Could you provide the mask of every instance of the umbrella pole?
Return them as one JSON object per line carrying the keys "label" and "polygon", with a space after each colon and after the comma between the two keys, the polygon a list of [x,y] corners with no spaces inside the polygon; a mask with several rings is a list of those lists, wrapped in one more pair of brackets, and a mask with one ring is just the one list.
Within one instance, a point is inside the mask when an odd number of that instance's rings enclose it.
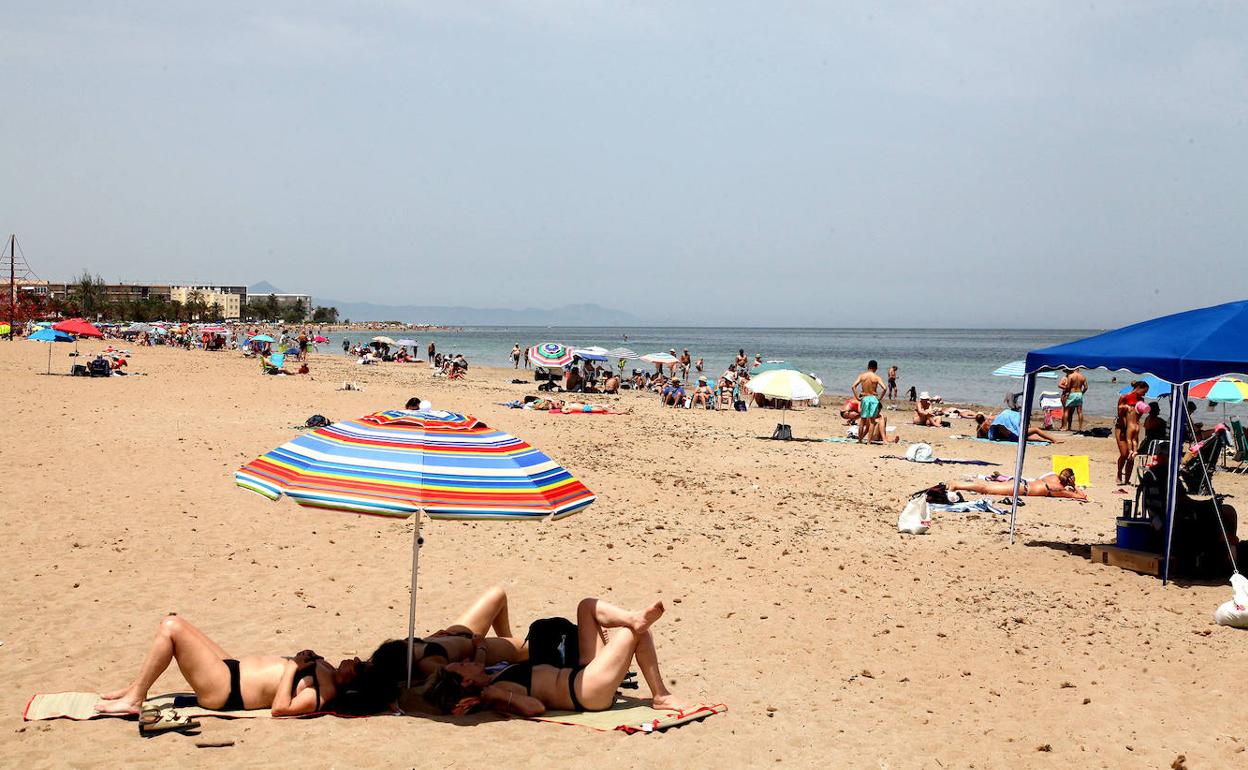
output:
{"label": "umbrella pole", "polygon": [[48,357],[47,370],[47,374],[50,375],[50,370],[51,348],[52,347],[51,343],[48,343]]}
{"label": "umbrella pole", "polygon": [[414,515],[413,553],[411,583],[411,594],[409,612],[407,669],[406,686],[410,688],[412,683],[414,644],[414,634],[417,588],[418,561],[420,541],[420,528],[421,510],[417,509]]}

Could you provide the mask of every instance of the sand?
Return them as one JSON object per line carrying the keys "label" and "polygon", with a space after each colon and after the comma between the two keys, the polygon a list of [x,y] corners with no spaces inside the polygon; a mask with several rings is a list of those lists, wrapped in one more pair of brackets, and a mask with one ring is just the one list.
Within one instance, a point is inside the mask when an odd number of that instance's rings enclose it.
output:
{"label": "sand", "polygon": [[[1122,496],[1112,494],[1113,441],[1080,438],[1029,452],[1028,473],[1047,471],[1053,453],[1091,454],[1094,504],[1037,498],[1023,510],[1019,544],[1008,545],[1005,521],[987,516],[941,514],[927,537],[897,535],[894,523],[907,493],[948,477],[993,469],[928,467],[880,459],[891,447],[767,441],[778,414],[662,410],[653,396],[590,397],[634,410],[627,416],[552,416],[496,406],[533,390],[509,383],[513,371],[473,369],[467,382],[434,381],[423,365],[360,367],[329,356],[313,357],[313,377],[263,378],[256,363],[234,354],[139,349],[130,364],[148,376],[99,380],[44,375],[46,349],[37,343],[0,343],[5,403],[0,439],[3,514],[0,518],[0,669],[7,685],[0,706],[0,765],[13,767],[178,766],[539,767],[586,762],[606,767],[1166,767],[1181,753],[1191,768],[1248,766],[1242,716],[1248,635],[1212,624],[1212,611],[1230,595],[1226,586],[1176,584],[1089,563],[1088,543],[1111,542]],[[175,734],[145,741],[124,721],[22,723],[21,709],[32,692],[117,687],[129,681],[162,613],[175,610],[197,623],[233,654],[289,654],[308,646],[329,657],[368,653],[380,640],[405,633],[411,524],[299,508],[285,500],[275,504],[233,486],[234,468],[286,439],[313,412],[341,419],[403,404],[412,394],[475,415],[544,449],[600,495],[596,505],[560,523],[426,523],[417,627],[439,629],[476,592],[496,582],[507,587],[516,625],[550,614],[571,614],[579,598],[595,594],[632,607],[662,596],[670,610],[655,628],[661,663],[676,692],[692,699],[726,702],[730,713],[661,735],[631,737],[526,721],[438,721],[416,718],[206,721],[203,738],[236,742],[229,748],[199,749]],[[1010,465],[1013,447],[949,439],[971,423],[940,430],[903,425],[909,414],[888,412],[905,439],[929,441],[941,456],[973,456]],[[826,407],[789,413],[797,437],[843,435],[840,420]],[[1218,487],[1244,500],[1248,480],[1223,474]],[[186,687],[175,669],[155,689]],[[67,369],[66,347],[55,348],[54,369]],[[345,379],[361,383],[363,392],[335,391]]]}

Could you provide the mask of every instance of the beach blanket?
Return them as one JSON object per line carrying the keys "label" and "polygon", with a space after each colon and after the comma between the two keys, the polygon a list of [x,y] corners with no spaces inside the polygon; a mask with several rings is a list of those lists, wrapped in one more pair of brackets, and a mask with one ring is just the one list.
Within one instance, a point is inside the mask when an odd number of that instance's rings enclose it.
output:
{"label": "beach blanket", "polygon": [[936,465],[949,464],[974,465],[981,466],[999,466],[1000,464],[982,460],[974,459],[946,458],[936,458],[926,461],[914,460],[910,458],[898,455],[884,455],[881,459],[892,459],[924,464],[932,464]]}
{"label": "beach blanket", "polygon": [[723,704],[705,704],[695,706],[684,712],[668,712],[655,710],[643,701],[622,697],[617,699],[611,709],[598,712],[568,712],[552,711],[530,719],[537,721],[581,726],[600,731],[621,731],[627,734],[658,732],[726,712],[728,707]]}
{"label": "beach blanket", "polygon": [[990,513],[998,515],[1006,515],[1007,511],[998,508],[985,499],[971,501],[964,501],[959,503],[947,504],[929,504],[929,511],[936,512],[950,512],[959,513],[982,512]]}
{"label": "beach blanket", "polygon": [[[78,721],[82,721],[100,718],[123,718],[127,715],[96,713],[95,706],[103,701],[96,692],[62,692],[54,693],[36,694],[29,699],[23,714],[24,721],[37,721],[63,718]],[[180,715],[195,717],[212,717],[232,719],[241,718],[273,718],[269,709],[226,711],[208,709],[198,706],[194,693],[166,693],[149,697],[144,703],[144,708],[176,709]],[[325,716],[338,716],[353,719],[356,715],[337,714],[333,712],[317,712],[294,718]]]}
{"label": "beach blanket", "polygon": [[[1017,441],[999,441],[986,438],[980,438],[975,436],[960,434],[952,434],[949,438],[960,440],[970,440],[988,443],[998,443],[1003,444],[1016,445]],[[1031,446],[1047,446],[1051,442],[1043,441],[1032,441],[1030,440],[1026,443]]]}
{"label": "beach blanket", "polygon": [[[858,439],[850,437],[831,437],[816,440],[829,443],[859,444]],[[895,445],[898,443],[903,445],[912,443],[909,440],[903,439],[899,442],[891,442],[887,445],[882,442],[865,442],[875,446],[882,446]]]}

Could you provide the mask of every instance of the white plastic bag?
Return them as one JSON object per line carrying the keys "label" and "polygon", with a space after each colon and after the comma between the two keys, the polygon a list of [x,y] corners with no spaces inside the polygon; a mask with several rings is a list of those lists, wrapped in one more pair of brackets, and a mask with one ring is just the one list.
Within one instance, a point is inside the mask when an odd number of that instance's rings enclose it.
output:
{"label": "white plastic bag", "polygon": [[928,463],[935,460],[933,449],[929,444],[919,442],[911,445],[907,449],[905,455],[909,461]]}
{"label": "white plastic bag", "polygon": [[1248,579],[1243,575],[1236,573],[1230,579],[1234,594],[1233,599],[1224,603],[1215,611],[1214,617],[1217,624],[1244,629],[1248,629]]}
{"label": "white plastic bag", "polygon": [[930,528],[931,518],[928,503],[923,495],[909,500],[899,517],[897,526],[899,532],[911,534],[926,534]]}

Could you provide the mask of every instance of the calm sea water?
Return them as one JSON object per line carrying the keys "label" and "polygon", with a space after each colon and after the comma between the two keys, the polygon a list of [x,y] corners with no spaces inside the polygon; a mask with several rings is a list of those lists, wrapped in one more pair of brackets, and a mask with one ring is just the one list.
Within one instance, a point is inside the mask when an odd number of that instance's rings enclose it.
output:
{"label": "calm sea water", "polygon": [[[640,354],[688,349],[693,359],[705,358],[707,374],[719,374],[730,365],[738,349],[744,348],[751,361],[757,352],[766,360],[784,360],[819,376],[831,393],[845,393],[871,357],[879,361],[882,376],[891,364],[899,367],[899,387],[903,395],[911,385],[953,401],[1000,405],[1007,391],[1022,391],[1022,380],[992,376],[991,372],[1004,363],[1024,358],[1028,350],[1075,340],[1097,332],[1089,330],[893,329],[884,330],[846,329],[540,327],[472,327],[454,331],[415,334],[422,359],[430,339],[441,353],[462,353],[470,362],[493,366],[511,366],[509,355],[514,343],[524,348],[543,342],[558,342],[573,346],[626,347]],[[1128,373],[1087,372],[1091,384],[1085,408],[1089,414],[1111,415],[1120,388],[1133,378]],[[320,346],[321,351],[341,353],[342,338],[357,342],[367,341],[373,334],[330,334],[331,342]],[[1057,391],[1056,380],[1041,380],[1039,389]],[[648,367],[644,362],[630,360],[628,367]]]}

